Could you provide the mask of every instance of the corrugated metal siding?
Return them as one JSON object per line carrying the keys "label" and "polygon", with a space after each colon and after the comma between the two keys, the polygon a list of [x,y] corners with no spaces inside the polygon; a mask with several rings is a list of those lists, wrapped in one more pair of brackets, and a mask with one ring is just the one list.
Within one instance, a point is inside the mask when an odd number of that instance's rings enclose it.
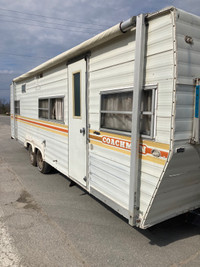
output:
{"label": "corrugated metal siding", "polygon": [[175,153],[171,160],[163,178],[159,188],[156,194],[152,205],[149,213],[145,222],[145,227],[147,227],[187,211],[191,209],[194,209],[200,206],[200,176],[199,172],[200,166],[200,147],[195,148],[188,144],[184,146],[186,151],[183,153]]}
{"label": "corrugated metal siding", "polygon": [[[133,87],[134,57],[134,44],[135,36],[134,32],[124,34],[124,35],[92,51],[90,62],[89,77],[89,117],[90,129],[99,130],[100,125],[99,121],[100,117],[99,113],[100,109],[100,91],[121,88]],[[106,149],[100,146],[92,145],[89,151],[89,163],[90,187],[93,187],[104,195],[128,210],[129,190],[130,156],[112,150]]]}
{"label": "corrugated metal siding", "polygon": [[[156,132],[156,141],[161,143],[170,144],[171,117],[174,67],[173,54],[173,46],[172,23],[171,14],[149,21],[147,45],[145,84],[153,84],[158,85],[158,98],[156,110],[157,119]],[[130,87],[134,85],[134,64],[135,42],[135,35],[133,31],[129,36],[124,35],[111,43],[99,48],[92,52],[90,63],[89,96],[89,121],[91,129],[95,130],[99,130],[100,124],[99,120],[100,100],[100,91],[114,89]],[[89,152],[90,158],[90,186],[94,188],[128,210],[129,193],[130,157],[124,154],[107,149],[92,144],[92,148]],[[142,215],[147,209],[164,167],[165,166],[143,160],[141,166],[141,178],[140,209]],[[122,166],[126,168],[126,172],[121,172]],[[112,166],[116,166],[110,176]],[[98,167],[95,166],[98,161]]]}
{"label": "corrugated metal siding", "polygon": [[[166,144],[170,144],[172,100],[174,75],[174,64],[173,41],[173,33],[172,16],[170,13],[149,21],[149,26],[147,38],[147,48],[146,71],[145,84],[157,84],[158,87],[157,92],[156,123],[156,132],[155,141]],[[141,176],[140,199],[140,218],[142,219],[145,214],[146,213],[151,202],[152,197],[157,187],[164,168],[164,166],[151,162],[143,161],[141,163]]]}
{"label": "corrugated metal siding", "polygon": [[[200,77],[200,18],[196,16],[190,14],[183,11],[178,10],[177,13],[176,25],[177,39],[177,82],[176,103],[175,132],[175,140],[189,140],[192,136],[192,128],[194,112],[193,110],[194,100],[194,78]],[[191,36],[193,39],[193,43],[192,45],[185,43],[185,36]]]}
{"label": "corrugated metal siding", "polygon": [[[65,65],[63,65],[43,73],[43,78],[36,78],[29,80],[25,80],[26,88],[26,93],[21,93],[21,87],[23,83],[18,83],[16,87],[16,99],[20,99],[20,115],[26,118],[38,119],[38,99],[44,97],[61,96],[65,96],[64,101],[64,117],[65,125],[68,125],[68,115],[67,82],[67,69]],[[45,156],[45,160],[64,174],[68,174],[68,135],[64,136],[27,124],[18,121],[18,139],[23,143],[27,137],[37,140],[41,143],[46,140]]]}
{"label": "corrugated metal siding", "polygon": [[113,200],[121,206],[125,207],[127,210],[129,200],[128,196],[129,188],[129,177],[130,173],[129,169],[126,165],[120,164],[109,159],[98,155],[94,153],[90,153],[90,186],[96,189],[108,197]]}
{"label": "corrugated metal siding", "polygon": [[[193,146],[188,143],[192,135],[192,127],[194,112],[194,90],[193,79],[200,76],[200,18],[182,11],[178,10],[176,12],[176,27],[177,57],[177,71],[176,100],[175,121],[173,155],[163,177],[160,185],[156,193],[146,220],[141,227],[147,227],[182,213],[200,206],[200,152],[200,145]],[[184,39],[187,34],[192,37],[194,41],[194,45],[187,44]],[[182,153],[177,153],[176,148],[183,148],[186,150]]]}
{"label": "corrugated metal siding", "polygon": [[174,66],[173,43],[172,19],[171,14],[167,14],[167,15],[159,17],[149,21],[149,25],[147,37],[147,48],[146,71],[145,84],[158,84],[158,94],[156,116],[157,114],[156,137],[156,141],[169,144],[170,142],[170,127],[171,121],[172,99],[172,93],[174,73]]}

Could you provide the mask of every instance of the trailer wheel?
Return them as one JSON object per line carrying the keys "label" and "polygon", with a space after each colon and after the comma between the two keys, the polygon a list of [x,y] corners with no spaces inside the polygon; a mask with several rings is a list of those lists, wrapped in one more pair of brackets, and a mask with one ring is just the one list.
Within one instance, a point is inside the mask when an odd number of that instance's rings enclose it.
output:
{"label": "trailer wheel", "polygon": [[30,163],[31,161],[31,165],[36,166],[37,166],[36,153],[35,154],[32,150],[32,146],[30,144],[28,148]]}
{"label": "trailer wheel", "polygon": [[37,150],[36,158],[37,162],[37,166],[39,171],[44,174],[46,174],[50,172],[52,168],[49,164],[44,161],[41,153],[40,150]]}

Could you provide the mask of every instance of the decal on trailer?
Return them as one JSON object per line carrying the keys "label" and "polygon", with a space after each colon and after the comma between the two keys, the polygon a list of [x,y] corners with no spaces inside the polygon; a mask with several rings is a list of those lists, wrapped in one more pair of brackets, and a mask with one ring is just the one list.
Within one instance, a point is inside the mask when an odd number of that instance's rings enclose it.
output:
{"label": "decal on trailer", "polygon": [[[127,155],[130,155],[131,151],[131,137],[127,136],[122,136],[120,135],[101,132],[90,130],[90,144],[96,145],[105,148],[110,149],[114,151],[123,153]],[[168,157],[169,151],[169,145],[155,142],[147,140],[141,140],[139,145],[139,149],[140,159],[145,160],[164,165]]]}
{"label": "decal on trailer", "polygon": [[131,142],[126,140],[115,138],[107,136],[102,136],[102,142],[105,144],[117,147],[124,149],[131,150]]}

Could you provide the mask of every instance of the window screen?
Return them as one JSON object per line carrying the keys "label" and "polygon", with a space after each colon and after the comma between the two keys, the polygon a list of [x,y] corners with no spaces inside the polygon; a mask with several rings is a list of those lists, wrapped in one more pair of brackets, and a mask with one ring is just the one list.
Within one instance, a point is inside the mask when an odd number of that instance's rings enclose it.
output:
{"label": "window screen", "polygon": [[133,96],[133,92],[131,91],[125,91],[127,92],[106,93],[101,94],[101,128],[105,129],[121,131],[127,132],[131,132],[132,110]]}
{"label": "window screen", "polygon": [[50,120],[63,121],[64,119],[64,113],[63,102],[63,98],[48,98],[46,99],[39,99],[39,110],[38,108],[39,114],[39,118],[49,119]]}

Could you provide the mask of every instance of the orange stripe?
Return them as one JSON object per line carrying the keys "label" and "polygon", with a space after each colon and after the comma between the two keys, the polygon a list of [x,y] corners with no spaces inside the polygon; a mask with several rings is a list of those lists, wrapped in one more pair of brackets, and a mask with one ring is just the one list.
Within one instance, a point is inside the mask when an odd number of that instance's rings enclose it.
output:
{"label": "orange stripe", "polygon": [[48,128],[56,130],[63,132],[68,133],[68,130],[66,129],[59,128],[54,126],[48,125],[41,123],[25,119],[23,119],[19,117],[17,117],[17,119],[23,121],[37,125],[38,125]]}
{"label": "orange stripe", "polygon": [[116,134],[112,133],[99,131],[91,130],[90,129],[90,134],[95,134],[95,132],[98,132],[99,134],[99,136],[107,135],[106,136],[119,138],[127,140],[131,140],[131,137],[129,136]]}
{"label": "orange stripe", "polygon": [[100,136],[92,136],[90,133],[89,138],[100,141],[102,141],[102,137]]}
{"label": "orange stripe", "polygon": [[[163,160],[167,159],[169,152],[167,151],[163,151],[161,150],[163,145],[164,144],[162,144],[151,142],[148,141],[149,144],[145,144],[147,143],[143,141],[145,140],[141,140],[140,144],[140,148],[141,148],[139,153],[140,153],[142,158],[149,157],[148,155],[151,155],[152,157],[152,153],[155,148],[159,150],[160,154],[160,157],[164,159],[160,159],[158,160]],[[130,148],[117,146],[116,145],[112,145],[110,141],[110,143],[105,143],[105,145],[102,139],[104,137],[100,135],[96,136],[91,134],[89,135],[91,142],[90,140],[90,142],[100,146],[106,147],[113,150],[121,152],[125,151],[123,150],[130,151]],[[123,136],[119,136],[123,138],[121,139],[120,137],[119,140],[131,143],[130,142],[129,140],[125,140],[124,141]],[[109,137],[113,139],[114,140],[116,140],[115,135],[112,136],[110,133],[109,136],[106,134]],[[97,140],[101,142],[98,142],[92,141],[93,140]],[[115,147],[116,149],[111,148],[111,147]],[[151,147],[147,146],[149,145],[153,147]],[[91,129],[90,132],[91,133],[92,133]],[[144,151],[143,149],[144,147]],[[102,132],[101,133],[102,135]]]}

